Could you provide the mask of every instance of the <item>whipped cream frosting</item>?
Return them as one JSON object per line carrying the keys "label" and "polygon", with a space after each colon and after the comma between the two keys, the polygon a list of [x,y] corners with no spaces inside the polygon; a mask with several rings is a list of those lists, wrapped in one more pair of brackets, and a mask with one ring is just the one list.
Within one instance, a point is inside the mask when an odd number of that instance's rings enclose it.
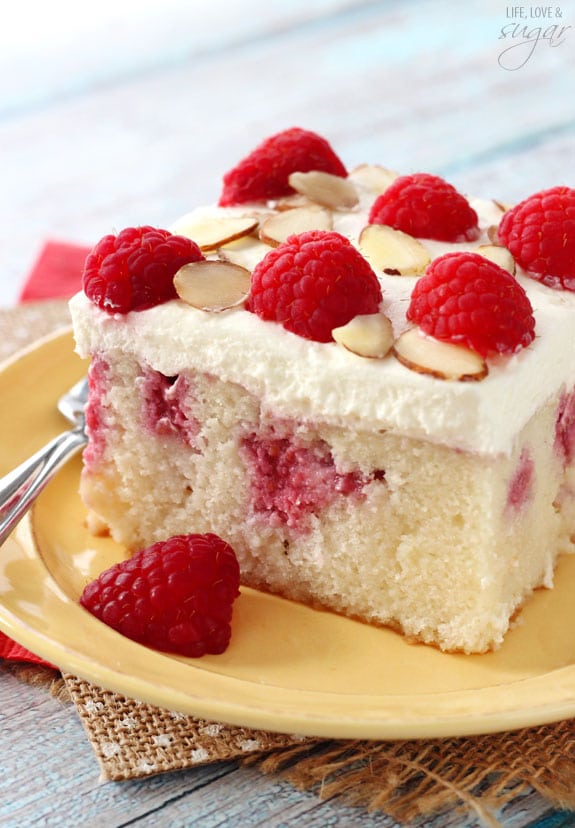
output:
{"label": "whipped cream frosting", "polygon": [[[385,430],[484,455],[506,455],[512,452],[517,435],[540,406],[575,382],[575,294],[545,287],[519,271],[517,277],[531,300],[536,321],[535,342],[516,354],[488,360],[489,375],[478,382],[448,381],[417,373],[400,364],[391,353],[383,359],[361,358],[335,343],[312,342],[284,330],[279,324],[263,320],[241,307],[213,314],[195,309],[178,299],[144,311],[110,315],[96,307],[81,292],[70,301],[77,351],[83,358],[106,350],[128,353],[169,377],[188,370],[207,372],[240,385],[261,399],[265,409],[280,417],[299,418],[363,430]],[[384,298],[382,308],[391,319],[396,334],[406,327],[405,312],[417,277],[379,275]],[[482,237],[474,243],[450,244],[420,239],[432,257],[454,250],[470,250],[489,241],[486,228],[499,222],[502,210],[493,202],[469,199],[479,217]],[[334,213],[334,228],[356,243],[374,195],[363,191],[359,207],[349,212]],[[180,233],[198,216],[243,214],[251,212],[249,206],[238,208],[203,208],[184,217],[170,229]]]}

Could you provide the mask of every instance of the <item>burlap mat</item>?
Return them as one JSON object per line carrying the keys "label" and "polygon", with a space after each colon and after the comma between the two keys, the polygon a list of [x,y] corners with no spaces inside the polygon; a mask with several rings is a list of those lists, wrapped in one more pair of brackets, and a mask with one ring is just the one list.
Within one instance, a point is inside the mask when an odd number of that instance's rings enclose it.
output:
{"label": "burlap mat", "polygon": [[[257,766],[264,773],[280,773],[299,787],[316,790],[321,798],[340,796],[350,803],[372,810],[382,810],[398,821],[410,825],[424,825],[430,816],[457,809],[475,816],[479,825],[498,826],[494,813],[506,803],[533,790],[541,794],[552,806],[575,810],[575,720],[508,733],[479,737],[423,741],[415,740],[388,742],[311,740],[228,726],[166,711],[98,688],[70,674],[62,677],[42,667],[11,667],[22,680],[51,686],[53,694],[73,702],[101,767],[104,780],[126,780],[230,759]],[[0,311],[0,359],[69,321],[64,302],[54,301]]]}
{"label": "burlap mat", "polygon": [[65,674],[64,680],[98,759],[104,778],[116,781],[135,778],[220,761],[242,758],[250,754],[258,754],[304,742],[287,736],[224,725],[161,709],[149,704],[128,699],[121,695],[100,689],[79,678]]}

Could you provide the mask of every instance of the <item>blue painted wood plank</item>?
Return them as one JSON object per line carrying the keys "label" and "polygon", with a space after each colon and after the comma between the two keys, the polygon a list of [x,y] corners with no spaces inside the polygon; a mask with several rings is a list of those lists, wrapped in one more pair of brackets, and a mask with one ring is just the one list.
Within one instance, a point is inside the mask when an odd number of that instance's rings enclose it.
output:
{"label": "blue painted wood plank", "polygon": [[573,828],[575,825],[575,813],[571,811],[557,810],[548,811],[548,812],[529,824],[528,828]]}
{"label": "blue painted wood plank", "polygon": [[292,29],[302,30],[365,5],[364,0],[317,0],[313,3],[297,0],[276,6],[255,0],[245,0],[241,3],[201,3],[184,0],[125,0],[121,4],[108,0],[101,0],[88,16],[78,4],[56,0],[49,5],[36,4],[32,15],[28,7],[15,5],[0,27],[0,119],[10,117],[100,88],[190,61],[196,61],[234,49],[239,45],[251,47],[261,41],[283,36]]}

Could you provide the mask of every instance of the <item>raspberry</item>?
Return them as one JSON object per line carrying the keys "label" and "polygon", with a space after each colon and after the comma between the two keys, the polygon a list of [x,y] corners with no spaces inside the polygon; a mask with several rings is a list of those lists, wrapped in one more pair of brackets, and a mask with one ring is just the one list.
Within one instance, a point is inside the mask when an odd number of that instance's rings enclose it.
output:
{"label": "raspberry", "polygon": [[222,653],[228,645],[231,634],[230,626],[233,602],[239,593],[239,567],[234,551],[225,541],[213,534],[175,535],[166,541],[158,542],[139,552],[129,559],[115,564],[86,586],[79,602],[96,617],[128,638],[155,649],[191,657]]}
{"label": "raspberry", "polygon": [[369,217],[369,224],[385,224],[418,238],[425,238],[451,242],[475,240],[479,234],[477,214],[462,195],[450,184],[440,177],[424,173],[417,173],[398,177],[373,203]]}
{"label": "raspberry", "polygon": [[127,313],[132,310],[141,311],[177,297],[173,282],[174,275],[184,264],[204,258],[198,246],[188,238],[172,234],[168,231],[148,226],[126,228],[117,235],[106,235],[97,243],[87,257],[83,274],[83,289],[90,300],[105,311],[112,313]]}
{"label": "raspberry", "polygon": [[322,342],[332,341],[332,329],[345,324],[357,315],[376,313],[382,298],[381,288],[377,278],[368,263],[346,238],[336,232],[313,230],[289,237],[286,242],[269,252],[253,271],[247,308],[263,319],[277,321],[286,329],[305,338]]}
{"label": "raspberry", "polygon": [[293,172],[305,172],[317,170],[343,177],[347,175],[346,169],[327,141],[315,133],[299,128],[290,128],[266,139],[224,176],[222,193],[219,202],[220,206],[228,206],[247,202],[279,198],[294,193],[288,182],[289,175]]}
{"label": "raspberry", "polygon": [[479,254],[469,252],[455,253],[439,256],[429,265],[424,275],[416,283],[407,312],[407,318],[420,326],[425,333],[437,339],[466,346],[483,356],[493,353],[512,353],[530,344],[534,337],[535,323],[531,304],[524,290],[511,274]]}
{"label": "raspberry", "polygon": [[533,277],[549,286],[575,291],[575,189],[562,186],[558,186],[532,195],[505,213],[501,220],[498,231],[498,240],[509,249],[519,265]]}

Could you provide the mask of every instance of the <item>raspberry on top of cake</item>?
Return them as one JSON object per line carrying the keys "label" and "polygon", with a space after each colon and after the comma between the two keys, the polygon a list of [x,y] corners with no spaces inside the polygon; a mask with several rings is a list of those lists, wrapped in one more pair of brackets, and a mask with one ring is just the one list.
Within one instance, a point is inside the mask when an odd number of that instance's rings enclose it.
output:
{"label": "raspberry on top of cake", "polygon": [[[491,354],[512,354],[534,341],[536,323],[530,300],[515,275],[518,261],[529,275],[547,284],[570,289],[575,257],[573,235],[574,190],[559,186],[535,195],[508,211],[493,201],[501,225],[486,228],[490,238],[482,241],[477,212],[467,198],[439,176],[423,173],[400,176],[378,165],[362,165],[349,173],[328,142],[316,133],[295,127],[268,137],[224,176],[218,212],[186,216],[176,224],[173,233],[151,227],[129,228],[101,239],[87,259],[83,281],[85,294],[103,309],[115,313],[142,310],[179,297],[192,306],[208,311],[243,306],[263,319],[279,322],[286,330],[319,342],[335,341],[362,356],[382,358],[391,352],[406,367],[445,379],[483,379],[489,371],[484,358]],[[395,288],[387,276],[416,277],[403,322],[417,325],[417,338],[409,326],[404,336],[394,337],[385,301]],[[434,348],[436,341],[457,346],[462,350]],[[448,251],[437,256],[437,242],[447,243]]]}

